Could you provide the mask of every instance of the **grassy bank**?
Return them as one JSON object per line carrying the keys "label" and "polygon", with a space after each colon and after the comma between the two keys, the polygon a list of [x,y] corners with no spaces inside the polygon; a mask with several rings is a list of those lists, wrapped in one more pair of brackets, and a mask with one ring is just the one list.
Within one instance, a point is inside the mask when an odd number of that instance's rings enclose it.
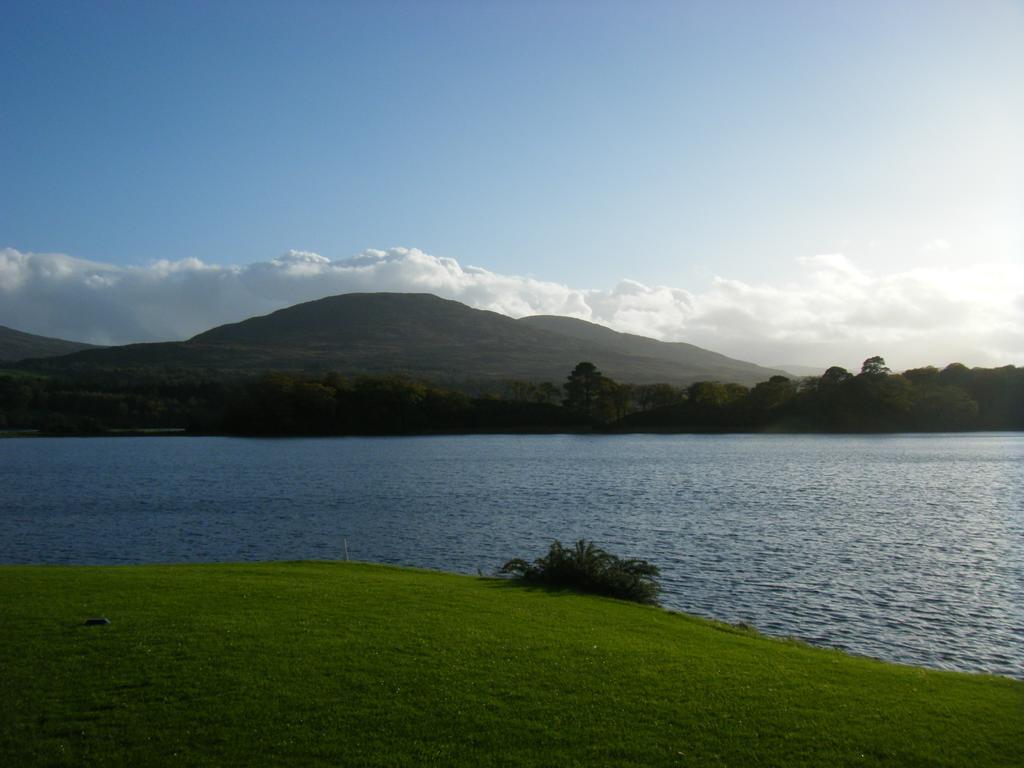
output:
{"label": "grassy bank", "polygon": [[[317,765],[387,766],[918,765],[1024,765],[1024,683],[999,678],[937,672],[897,666],[774,640],[657,609],[610,600],[522,588],[490,580],[345,562],[112,568],[2,567],[0,580],[0,765]],[[109,616],[109,626],[84,627],[85,617]]]}

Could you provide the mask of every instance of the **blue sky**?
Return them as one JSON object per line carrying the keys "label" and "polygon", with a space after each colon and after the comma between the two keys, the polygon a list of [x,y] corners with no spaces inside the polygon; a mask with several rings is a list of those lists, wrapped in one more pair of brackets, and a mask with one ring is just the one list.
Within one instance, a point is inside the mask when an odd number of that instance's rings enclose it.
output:
{"label": "blue sky", "polygon": [[919,269],[962,270],[976,264],[1014,267],[1024,252],[1024,3],[981,0],[974,2],[585,2],[7,3],[0,68],[0,246],[22,253],[61,254],[118,268],[189,259],[226,267],[269,262],[292,249],[348,260],[369,249],[402,246],[502,274],[610,292],[622,279],[704,293],[717,277],[754,286],[808,285],[807,260],[839,253],[872,279]]}

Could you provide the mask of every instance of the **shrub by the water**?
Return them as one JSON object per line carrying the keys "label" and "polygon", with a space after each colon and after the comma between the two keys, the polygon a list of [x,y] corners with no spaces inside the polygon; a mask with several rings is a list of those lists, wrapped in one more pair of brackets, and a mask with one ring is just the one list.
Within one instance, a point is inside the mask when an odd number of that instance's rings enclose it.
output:
{"label": "shrub by the water", "polygon": [[524,582],[554,587],[568,588],[584,592],[655,605],[661,588],[658,579],[660,569],[644,560],[620,558],[585,540],[578,540],[573,547],[566,547],[557,539],[551,545],[547,555],[539,558],[530,563],[520,558],[509,560],[498,573],[515,576]]}

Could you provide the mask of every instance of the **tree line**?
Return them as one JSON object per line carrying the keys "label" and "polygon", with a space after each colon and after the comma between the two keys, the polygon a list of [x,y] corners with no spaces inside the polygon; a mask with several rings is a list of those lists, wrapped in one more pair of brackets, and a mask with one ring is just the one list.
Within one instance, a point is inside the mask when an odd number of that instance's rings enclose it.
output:
{"label": "tree line", "polygon": [[1009,366],[991,369],[969,368],[955,363],[941,370],[931,366],[893,374],[880,356],[867,359],[857,375],[837,366],[827,369],[822,376],[793,379],[777,375],[748,389],[742,385],[700,381],[688,387],[676,403],[629,415],[612,425],[618,429],[645,429],[679,431],[878,432],[927,431],[1024,430],[1024,368]]}
{"label": "tree line", "polygon": [[882,357],[871,357],[857,374],[832,366],[819,377],[793,378],[775,376],[752,387],[705,380],[683,387],[661,384],[635,385],[613,381],[590,362],[578,363],[563,383],[508,381],[477,395],[399,375],[346,377],[335,373],[313,375],[282,372],[231,378],[208,373],[111,371],[62,377],[43,377],[0,372],[0,429],[32,429],[57,434],[81,434],[147,428],[183,428],[194,433],[271,435],[414,434],[422,433],[509,431],[717,431],[866,432],[1024,429],[1024,367],[970,368],[957,364],[891,373]]}

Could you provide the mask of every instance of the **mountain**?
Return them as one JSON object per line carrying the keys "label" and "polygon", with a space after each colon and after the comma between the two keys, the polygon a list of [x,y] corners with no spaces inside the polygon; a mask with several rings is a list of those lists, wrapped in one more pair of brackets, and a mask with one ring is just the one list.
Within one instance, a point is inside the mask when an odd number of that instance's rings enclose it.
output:
{"label": "mountain", "polygon": [[663,342],[647,337],[615,331],[604,326],[573,318],[561,316],[539,315],[522,318],[519,322],[533,327],[594,344],[636,358],[654,358],[675,364],[689,372],[688,376],[701,380],[735,381],[745,383],[757,383],[783,371],[767,369],[683,342]]}
{"label": "mountain", "polygon": [[811,366],[799,364],[784,364],[774,366],[785,371],[793,376],[798,378],[811,376],[816,377],[820,377],[829,366],[825,365],[817,366]]}
{"label": "mountain", "polygon": [[66,368],[205,368],[222,370],[335,370],[347,373],[399,372],[444,381],[511,379],[563,381],[576,363],[587,359],[615,380],[636,383],[668,382],[680,385],[707,378],[751,384],[781,373],[685,344],[667,343],[616,332],[584,321],[544,316],[516,320],[494,312],[479,310],[428,294],[371,293],[334,295],[206,331],[184,342],[140,344],[81,352],[46,363]]}
{"label": "mountain", "polygon": [[4,326],[0,326],[0,361],[17,361],[29,358],[40,358],[64,355],[81,350],[97,348],[93,345],[34,335],[15,330]]}

